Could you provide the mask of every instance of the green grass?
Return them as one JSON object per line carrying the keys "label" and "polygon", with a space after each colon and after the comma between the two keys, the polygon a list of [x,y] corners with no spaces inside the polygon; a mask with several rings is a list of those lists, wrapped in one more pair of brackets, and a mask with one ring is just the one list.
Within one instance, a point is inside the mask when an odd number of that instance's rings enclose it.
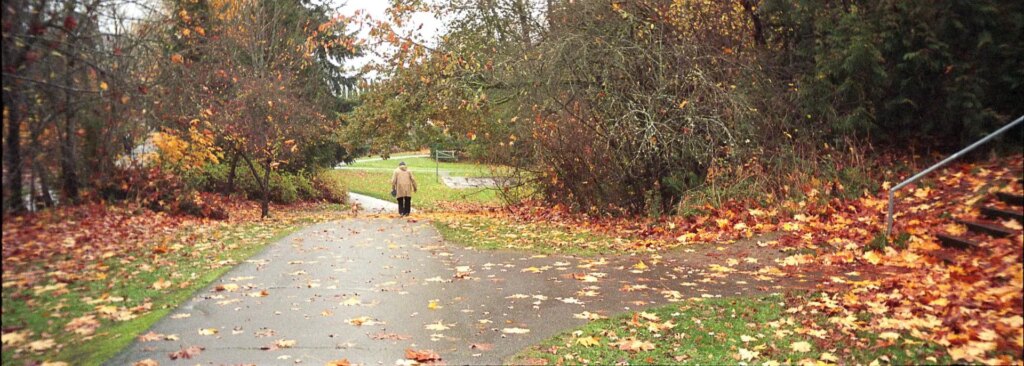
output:
{"label": "green grass", "polygon": [[438,217],[433,224],[447,241],[481,249],[507,249],[522,250],[545,254],[561,254],[591,256],[616,252],[615,245],[624,243],[622,239],[618,239],[583,230],[575,230],[567,227],[539,222],[525,223],[508,221],[485,217],[467,217],[459,219],[448,217]]}
{"label": "green grass", "polygon": [[[439,202],[466,202],[492,204],[500,203],[500,198],[497,191],[493,189],[472,188],[468,189],[452,189],[438,181],[435,174],[422,172],[413,172],[419,190],[413,194],[412,203],[413,207],[419,209],[431,209],[436,207]],[[388,201],[394,201],[390,194],[391,188],[390,184],[392,175],[391,171],[350,170],[338,169],[327,174],[337,174],[344,181],[351,192],[365,195]]]}
{"label": "green grass", "polygon": [[368,169],[377,169],[389,171],[398,167],[399,162],[405,162],[409,168],[415,173],[435,173],[437,169],[449,172],[451,176],[464,177],[484,177],[504,174],[507,168],[464,162],[447,162],[443,161],[438,164],[431,158],[410,158],[404,159],[400,157],[393,157],[387,160],[381,160],[360,162],[358,161],[347,167],[351,168]]}
{"label": "green grass", "polygon": [[[267,245],[324,216],[310,215],[297,220],[268,221],[238,225],[222,224],[214,227],[183,229],[169,245],[181,244],[181,248],[162,255],[150,252],[126,253],[100,261],[97,267],[108,277],[80,281],[69,284],[66,291],[52,291],[37,295],[32,288],[3,287],[3,310],[2,325],[4,329],[22,328],[31,332],[28,342],[39,339],[52,338],[61,346],[42,352],[16,352],[16,348],[5,345],[2,357],[3,365],[15,365],[44,360],[63,361],[78,365],[99,365],[112,357],[157,321],[235,265],[263,249]],[[151,309],[130,320],[120,321],[102,319],[96,333],[90,336],[81,336],[65,331],[64,327],[70,320],[86,314],[96,314],[96,305],[111,305],[129,308],[151,303]],[[158,291],[152,284],[160,279],[171,281],[173,286]],[[88,303],[88,299],[124,298],[120,301]],[[56,282],[35,284],[41,287]]]}
{"label": "green grass", "polygon": [[[951,361],[940,347],[913,339],[905,334],[893,342],[880,340],[873,334],[856,334],[857,338],[828,335],[820,337],[799,333],[809,328],[803,321],[815,323],[823,329],[828,329],[828,320],[821,316],[801,315],[787,313],[787,299],[782,296],[748,297],[696,300],[650,309],[647,313],[656,315],[659,323],[672,322],[675,326],[655,332],[647,328],[650,321],[638,316],[639,324],[632,322],[636,313],[628,313],[608,319],[597,320],[576,329],[564,332],[526,349],[507,360],[516,364],[530,363],[537,364],[538,359],[546,360],[548,364],[611,364],[632,363],[655,364],[736,364],[742,362],[759,365],[773,361],[784,364],[800,363],[804,360],[819,360],[825,352],[835,356],[840,364],[868,364],[875,360],[889,364],[947,364]],[[651,350],[633,352],[622,350],[609,344],[630,336],[654,346]],[[806,342],[811,346],[808,352],[793,351],[792,345],[798,342]],[[740,349],[758,353],[756,357],[746,360],[740,358]],[[598,345],[587,346],[579,340],[595,337]]]}
{"label": "green grass", "polygon": [[[397,159],[409,156],[426,155],[430,155],[429,151],[405,151],[407,152],[402,152],[391,154],[389,155],[389,159]],[[373,159],[377,159],[381,158],[381,155],[369,155],[355,159],[357,162],[362,160]]]}

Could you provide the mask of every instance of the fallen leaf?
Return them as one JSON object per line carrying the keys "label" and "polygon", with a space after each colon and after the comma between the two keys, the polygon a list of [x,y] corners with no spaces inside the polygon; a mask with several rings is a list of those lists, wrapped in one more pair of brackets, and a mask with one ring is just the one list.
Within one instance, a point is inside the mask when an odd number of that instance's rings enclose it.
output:
{"label": "fallen leaf", "polygon": [[520,328],[516,327],[512,327],[510,328],[506,328],[502,329],[502,333],[509,334],[525,334],[530,332],[530,330],[528,329]]}
{"label": "fallen leaf", "polygon": [[198,346],[190,346],[186,348],[182,348],[179,350],[168,354],[171,360],[184,359],[190,359],[200,354],[205,348]]}
{"label": "fallen leaf", "polygon": [[750,361],[758,357],[759,356],[759,352],[757,351],[753,351],[742,348],[738,349],[740,359],[746,361]]}
{"label": "fallen leaf", "polygon": [[16,332],[3,333],[0,337],[0,342],[3,345],[14,346],[25,342],[28,335],[28,331],[18,331]]}
{"label": "fallen leaf", "polygon": [[443,323],[443,322],[439,320],[435,323],[427,324],[424,329],[435,331],[442,331],[450,329],[449,327],[444,324]]}
{"label": "fallen leaf", "polygon": [[900,337],[899,333],[893,332],[883,332],[878,335],[878,338],[886,340],[894,341],[898,339]]}
{"label": "fallen leaf", "polygon": [[405,358],[411,360],[419,362],[433,362],[442,360],[440,355],[435,352],[431,350],[423,350],[405,349]]}
{"label": "fallen leaf", "polygon": [[165,336],[163,334],[159,334],[152,331],[138,336],[138,342],[147,342],[160,341],[165,339]]}
{"label": "fallen leaf", "polygon": [[42,340],[39,340],[28,343],[27,347],[30,351],[37,352],[42,352],[54,347],[56,344],[53,339],[46,339]]}
{"label": "fallen leaf", "polygon": [[631,352],[635,352],[648,351],[652,350],[656,348],[654,344],[648,341],[637,340],[637,339],[630,337],[619,340],[608,344],[620,350]]}
{"label": "fallen leaf", "polygon": [[93,334],[100,325],[94,315],[85,315],[74,319],[64,326],[64,330],[80,335],[87,336]]}
{"label": "fallen leaf", "polygon": [[592,336],[586,336],[588,337],[583,337],[579,338],[576,340],[576,344],[589,348],[590,347],[599,345],[600,343],[598,339]]}
{"label": "fallen leaf", "polygon": [[811,350],[811,344],[805,341],[798,341],[800,342],[795,342],[790,345],[790,348],[795,352],[810,352]]}

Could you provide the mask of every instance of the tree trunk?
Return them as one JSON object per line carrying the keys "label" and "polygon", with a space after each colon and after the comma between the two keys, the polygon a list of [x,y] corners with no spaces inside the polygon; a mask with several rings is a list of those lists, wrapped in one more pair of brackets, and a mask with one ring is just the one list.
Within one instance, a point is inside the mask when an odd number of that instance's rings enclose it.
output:
{"label": "tree trunk", "polygon": [[754,0],[743,0],[742,5],[750,18],[753,24],[753,37],[757,45],[765,45],[766,41],[764,36],[762,23],[760,18],[754,9]]}
{"label": "tree trunk", "polygon": [[262,192],[261,207],[261,218],[266,218],[269,214],[269,192],[270,188],[269,185],[270,169],[269,158],[267,161],[265,179],[260,177],[252,161],[248,156],[238,152],[245,161],[254,179],[260,186]]}
{"label": "tree trunk", "polygon": [[[69,91],[65,91],[65,97],[64,114],[65,118],[63,138],[61,142],[61,169],[62,189],[65,199],[70,203],[77,201],[79,194],[79,186],[77,174],[75,167],[75,141],[74,137],[76,133],[74,123],[75,115],[74,110],[71,106],[71,96]],[[65,86],[72,87],[70,76],[65,82]],[[67,63],[68,70],[70,70],[75,66],[71,63]]]}
{"label": "tree trunk", "polygon": [[25,205],[23,195],[22,175],[23,173],[21,157],[20,131],[22,123],[21,109],[10,92],[3,92],[3,108],[7,110],[9,120],[8,127],[5,138],[5,150],[4,157],[7,169],[7,181],[4,186],[7,187],[7,195],[4,200],[5,211],[14,212],[21,212],[25,210]]}
{"label": "tree trunk", "polygon": [[44,207],[54,207],[54,202],[52,196],[50,192],[51,189],[49,181],[49,175],[45,167],[38,163],[34,164],[35,175],[37,175],[40,182],[40,193]]}
{"label": "tree trunk", "polygon": [[226,192],[225,193],[229,194],[234,192],[235,188],[235,184],[236,170],[240,154],[237,152],[235,152],[231,162],[231,166],[227,182]]}
{"label": "tree trunk", "polygon": [[265,170],[263,183],[263,195],[261,205],[261,218],[265,218],[269,216],[270,187],[269,182],[271,170],[271,160],[267,159],[264,165]]}

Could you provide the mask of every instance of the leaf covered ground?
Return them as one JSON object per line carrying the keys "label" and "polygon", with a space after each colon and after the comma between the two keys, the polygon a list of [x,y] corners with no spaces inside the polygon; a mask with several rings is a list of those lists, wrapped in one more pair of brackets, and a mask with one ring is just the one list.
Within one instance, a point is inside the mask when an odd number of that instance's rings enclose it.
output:
{"label": "leaf covered ground", "polygon": [[301,224],[343,217],[349,212],[336,205],[300,204],[278,208],[273,219],[259,220],[259,211],[253,203],[207,195],[207,200],[216,200],[230,212],[230,220],[218,221],[158,213],[139,207],[94,204],[56,209],[3,220],[3,361],[4,365],[48,361],[81,364],[98,364],[111,356],[195,291],[261,248]]}
{"label": "leaf covered ground", "polygon": [[[753,202],[728,202],[719,207],[706,206],[702,215],[653,219],[598,217],[572,213],[562,207],[548,207],[538,204],[521,205],[507,210],[463,205],[458,209],[487,218],[433,217],[451,230],[477,236],[483,241],[503,239],[511,229],[527,235],[533,231],[516,229],[540,221],[559,236],[552,239],[556,252],[561,245],[572,246],[573,235],[596,235],[618,244],[608,248],[635,253],[656,253],[707,241],[725,245],[740,239],[774,233],[779,237],[759,245],[780,249],[788,255],[764,266],[761,270],[795,275],[813,273],[822,280],[815,289],[821,292],[786,310],[798,315],[822,316],[828,321],[808,324],[810,330],[838,339],[851,338],[854,345],[873,347],[871,341],[863,345],[858,334],[885,334],[941,346],[950,360],[961,362],[1006,363],[1020,361],[1024,355],[1024,321],[1022,317],[1022,263],[1024,259],[1024,243],[1020,223],[1010,220],[995,223],[1016,233],[1004,239],[971,234],[953,220],[980,218],[979,206],[987,205],[1013,209],[994,199],[994,192],[1024,193],[1020,180],[1024,159],[1021,155],[980,163],[958,163],[898,192],[894,235],[887,240],[883,235],[887,203],[885,190],[851,199],[826,198],[823,189],[836,189],[836,184],[803,187],[803,198],[767,207]],[[936,235],[943,232],[972,236],[982,247],[974,250],[942,249]],[[505,247],[516,248],[523,240],[505,238]],[[883,190],[894,183],[884,182]],[[491,225],[478,225],[483,219]]]}
{"label": "leaf covered ground", "polygon": [[739,364],[762,365],[835,363],[841,361],[850,364],[868,364],[875,362],[893,364],[929,363],[933,364],[948,363],[950,359],[937,347],[912,339],[904,339],[888,334],[858,333],[859,339],[831,337],[813,325],[828,323],[824,315],[802,316],[788,310],[787,304],[803,302],[803,297],[764,296],[716,299],[692,299],[682,303],[630,312],[608,319],[596,320],[585,326],[561,334],[516,355],[511,361],[517,364],[614,364],[638,362],[648,364]]}

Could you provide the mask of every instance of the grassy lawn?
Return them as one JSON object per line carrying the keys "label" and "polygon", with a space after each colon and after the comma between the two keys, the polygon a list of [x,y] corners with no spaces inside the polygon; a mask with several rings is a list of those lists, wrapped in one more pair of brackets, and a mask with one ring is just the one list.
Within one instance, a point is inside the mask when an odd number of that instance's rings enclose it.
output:
{"label": "grassy lawn", "polygon": [[[397,159],[409,156],[426,155],[430,154],[430,150],[424,150],[420,151],[409,151],[396,153],[390,155],[390,159]],[[369,155],[355,159],[357,161],[371,159],[377,159],[381,158],[381,155]]]}
{"label": "grassy lawn", "polygon": [[[830,329],[827,319],[821,315],[800,315],[787,312],[787,298],[776,296],[711,299],[699,299],[595,321],[576,329],[567,331],[520,352],[507,361],[516,364],[621,364],[632,363],[655,364],[747,364],[770,365],[801,363],[867,364],[877,361],[883,364],[947,364],[951,361],[941,347],[917,341],[905,333],[894,339],[891,334],[882,339],[876,334],[837,335],[820,333],[820,329]],[[809,326],[811,322],[821,327]]]}
{"label": "grassy lawn", "polygon": [[[437,180],[436,175],[432,172],[415,172],[414,176],[418,186],[418,192],[414,194],[412,204],[415,209],[434,209],[439,202],[447,202],[500,203],[500,198],[494,189],[452,189]],[[392,175],[392,171],[360,170],[351,170],[337,169],[329,174],[336,174],[345,181],[350,191],[388,201],[394,201],[390,194],[391,188],[390,183]]]}
{"label": "grassy lawn", "polygon": [[449,215],[434,217],[434,225],[446,240],[463,245],[484,249],[507,249],[524,250],[545,254],[564,254],[590,256],[616,252],[615,246],[623,244],[623,240],[602,235],[583,230],[576,230],[563,226],[539,222],[521,223],[480,216],[458,216]]}
{"label": "grassy lawn", "polygon": [[435,165],[435,161],[431,158],[422,157],[405,159],[394,156],[387,160],[379,160],[359,162],[358,161],[348,166],[354,168],[377,169],[390,171],[396,168],[400,162],[405,162],[414,173],[429,173],[434,174],[438,168],[442,171],[448,171],[452,176],[465,177],[482,177],[498,175],[502,174],[504,168],[464,162],[440,162],[438,167]]}
{"label": "grassy lawn", "polygon": [[[238,224],[225,222],[198,226],[190,226],[157,240],[136,253],[121,253],[98,260],[86,271],[83,279],[70,282],[60,282],[47,275],[39,282],[26,286],[5,282],[2,291],[3,309],[2,326],[5,331],[2,357],[3,365],[33,364],[39,361],[62,361],[77,365],[99,365],[120,351],[154,323],[232,267],[279,239],[309,223],[339,218],[335,213],[343,211],[339,206],[325,206],[324,212],[305,212],[286,219],[261,221]],[[81,317],[95,326],[92,330],[69,326]],[[31,270],[35,265],[30,264],[19,270]],[[54,342],[45,348],[48,339]]]}

